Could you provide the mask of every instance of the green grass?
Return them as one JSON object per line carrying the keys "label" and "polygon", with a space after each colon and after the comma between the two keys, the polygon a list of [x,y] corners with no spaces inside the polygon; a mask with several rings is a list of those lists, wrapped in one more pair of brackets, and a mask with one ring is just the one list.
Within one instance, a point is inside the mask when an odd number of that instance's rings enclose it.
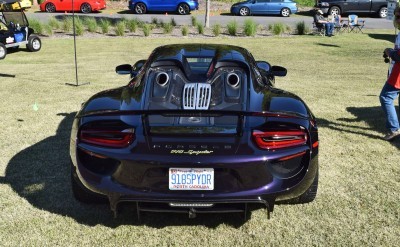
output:
{"label": "green grass", "polygon": [[[381,140],[384,130],[384,119],[378,98],[386,76],[387,64],[383,63],[382,49],[393,46],[393,31],[365,30],[366,34],[344,34],[330,38],[310,35],[282,37],[276,36],[249,38],[194,38],[186,39],[171,37],[166,39],[135,37],[93,38],[79,37],[77,44],[79,82],[91,84],[78,87],[68,86],[64,83],[75,83],[73,38],[43,38],[43,49],[36,53],[21,51],[10,54],[1,62],[0,105],[1,118],[0,139],[0,236],[1,246],[398,246],[400,226],[399,192],[400,188],[400,140],[391,143]],[[123,206],[116,220],[107,205],[85,205],[73,200],[69,179],[69,134],[74,115],[84,101],[99,91],[126,85],[128,77],[115,74],[115,66],[146,58],[155,47],[173,43],[218,43],[242,46],[252,52],[256,60],[268,60],[271,64],[285,66],[289,70],[286,77],[276,79],[276,87],[296,93],[306,102],[318,119],[320,139],[320,178],[319,191],[315,202],[303,205],[276,205],[270,221],[264,209],[253,210],[250,221],[242,222],[240,214],[212,215],[200,215],[195,219],[188,219],[187,215],[146,213],[141,224],[135,222],[133,207]],[[39,110],[32,109],[36,101]],[[4,74],[15,75],[14,79]]]}

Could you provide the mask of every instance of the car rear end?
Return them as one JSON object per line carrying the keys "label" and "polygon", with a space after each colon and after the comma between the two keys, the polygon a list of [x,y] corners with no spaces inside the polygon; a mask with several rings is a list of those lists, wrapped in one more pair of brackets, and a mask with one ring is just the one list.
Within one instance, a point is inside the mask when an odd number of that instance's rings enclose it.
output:
{"label": "car rear end", "polygon": [[[312,183],[316,175],[318,164],[318,135],[314,121],[311,115],[279,112],[273,109],[280,100],[288,98],[287,108],[292,104],[301,102],[291,96],[275,94],[266,89],[258,88],[259,93],[247,93],[256,87],[250,76],[249,68],[232,66],[218,68],[208,83],[190,83],[181,68],[168,64],[150,69],[145,87],[123,88],[120,100],[113,96],[99,97],[91,101],[114,107],[116,110],[98,111],[91,111],[90,103],[85,105],[87,111],[78,115],[74,122],[71,141],[71,155],[77,174],[84,185],[94,192],[106,195],[114,212],[120,202],[135,202],[141,211],[178,212],[242,212],[249,203],[263,204],[272,211],[275,200],[289,199],[301,195]],[[295,109],[307,113],[306,107],[301,104]],[[201,62],[193,66],[193,70],[202,68]],[[143,96],[140,101],[141,91]]]}

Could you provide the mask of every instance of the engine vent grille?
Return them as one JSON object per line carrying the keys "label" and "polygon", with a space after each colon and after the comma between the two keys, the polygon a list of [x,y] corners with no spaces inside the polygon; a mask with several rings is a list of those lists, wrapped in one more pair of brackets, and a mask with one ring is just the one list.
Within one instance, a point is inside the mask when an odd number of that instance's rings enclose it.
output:
{"label": "engine vent grille", "polygon": [[183,109],[190,109],[207,110],[209,107],[211,99],[211,86],[210,84],[202,83],[187,83],[189,84],[185,84],[183,91],[182,100],[183,98]]}

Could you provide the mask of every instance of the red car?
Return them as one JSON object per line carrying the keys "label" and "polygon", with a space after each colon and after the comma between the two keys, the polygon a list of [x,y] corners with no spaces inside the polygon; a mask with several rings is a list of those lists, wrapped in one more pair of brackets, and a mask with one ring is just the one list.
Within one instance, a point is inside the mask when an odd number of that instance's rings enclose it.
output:
{"label": "red car", "polygon": [[106,8],[106,5],[105,0],[74,0],[74,7],[72,10],[72,0],[46,0],[40,4],[40,10],[44,12],[69,11],[79,11],[83,13],[89,13],[94,11],[98,11]]}

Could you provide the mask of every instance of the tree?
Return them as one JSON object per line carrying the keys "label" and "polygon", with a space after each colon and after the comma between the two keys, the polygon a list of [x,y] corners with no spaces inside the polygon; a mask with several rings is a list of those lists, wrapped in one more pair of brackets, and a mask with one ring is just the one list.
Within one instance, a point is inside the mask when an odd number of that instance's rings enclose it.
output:
{"label": "tree", "polygon": [[212,0],[206,0],[206,7],[205,22],[205,27],[209,28],[210,27],[209,23],[209,19],[210,5],[210,1]]}

